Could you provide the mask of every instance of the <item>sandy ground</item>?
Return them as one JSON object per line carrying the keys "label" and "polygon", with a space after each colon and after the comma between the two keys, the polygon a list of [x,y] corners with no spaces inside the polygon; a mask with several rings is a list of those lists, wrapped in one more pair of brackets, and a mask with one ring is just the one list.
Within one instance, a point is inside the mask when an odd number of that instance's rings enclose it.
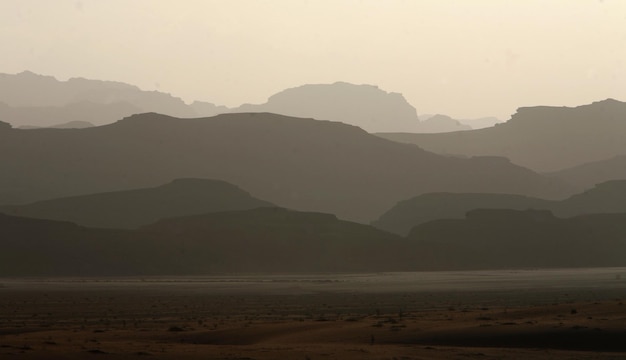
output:
{"label": "sandy ground", "polygon": [[129,358],[188,359],[533,359],[626,359],[626,308],[620,295],[626,295],[621,287],[597,289],[573,288],[483,290],[396,291],[356,290],[330,284],[296,286],[290,281],[262,291],[247,283],[230,284],[226,292],[222,286],[199,289],[199,284],[188,283],[184,286],[162,282],[147,285],[133,282],[123,285],[98,282],[72,282],[66,286],[48,282],[0,281],[0,359],[124,359]]}

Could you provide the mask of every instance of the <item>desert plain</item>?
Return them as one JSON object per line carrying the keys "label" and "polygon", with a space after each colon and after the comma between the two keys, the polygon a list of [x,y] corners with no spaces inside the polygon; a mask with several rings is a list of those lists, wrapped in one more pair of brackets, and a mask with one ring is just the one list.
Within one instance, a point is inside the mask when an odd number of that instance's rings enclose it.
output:
{"label": "desert plain", "polygon": [[626,359],[626,268],[585,269],[354,274],[267,275],[192,277],[106,278],[13,278],[0,280],[0,359],[259,359]]}

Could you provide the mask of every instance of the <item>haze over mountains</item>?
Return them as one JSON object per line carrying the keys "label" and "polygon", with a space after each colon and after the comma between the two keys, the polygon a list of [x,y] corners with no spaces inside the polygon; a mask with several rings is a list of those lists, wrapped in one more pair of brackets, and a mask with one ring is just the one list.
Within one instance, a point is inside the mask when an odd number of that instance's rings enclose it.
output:
{"label": "haze over mountains", "polygon": [[284,207],[300,210],[332,213],[344,219],[366,222],[373,220],[397,202],[421,194],[434,191],[511,193],[550,198],[561,198],[573,193],[573,189],[556,179],[546,177],[512,164],[505,159],[491,157],[464,159],[433,154],[414,146],[389,141],[370,134],[356,127],[340,123],[297,118],[265,113],[223,114],[212,118],[181,119],[155,114],[136,115],[107,126],[79,129],[0,130],[0,160],[8,176],[0,177],[0,204],[21,204],[54,198],[162,185],[177,178],[199,178],[224,180],[249,191],[254,196]]}
{"label": "haze over mountains", "polygon": [[[574,108],[540,107],[521,108],[508,122],[478,131],[441,113],[421,118],[401,94],[384,91],[375,86],[344,83],[305,85],[279,92],[260,105],[247,104],[234,109],[203,102],[188,104],[168,94],[144,91],[123,83],[77,79],[63,81],[27,72],[16,75],[0,75],[0,229],[0,275],[74,275],[205,274],[235,272],[384,271],[626,265],[619,252],[626,250],[626,103],[610,99]],[[397,128],[398,133],[368,133]],[[425,134],[440,131],[455,131],[443,134]],[[221,114],[200,118],[199,114]],[[497,119],[477,119],[496,123]]]}
{"label": "haze over mountains", "polygon": [[258,272],[269,273],[408,271],[421,270],[505,269],[540,267],[625,266],[623,254],[626,249],[626,214],[607,214],[564,219],[554,218],[549,212],[502,210],[483,210],[469,212],[467,219],[434,221],[417,226],[406,239],[368,226],[339,220],[328,214],[296,212],[278,208],[260,208],[166,219],[137,230],[108,230],[87,228],[64,222],[17,217],[0,214],[0,276],[73,276],[233,274]]}
{"label": "haze over mountains", "polygon": [[542,172],[556,171],[590,162],[605,160],[626,153],[626,103],[612,99],[608,99],[572,108],[543,106],[519,108],[509,121],[494,127],[470,131],[441,134],[386,133],[377,135],[391,140],[419,145],[423,149],[442,154],[469,156],[501,156],[509,158],[513,163]]}
{"label": "haze over mountains", "polygon": [[470,127],[443,115],[439,115],[426,121],[420,121],[415,108],[399,93],[387,92],[371,85],[356,85],[343,82],[337,82],[332,84],[323,84],[305,85],[285,90],[271,96],[265,104],[256,105],[246,104],[230,111],[235,112],[270,112],[289,116],[338,121],[358,126],[369,132],[392,131],[401,131],[422,133],[439,132],[472,129]]}
{"label": "haze over mountains", "polygon": [[422,195],[400,202],[371,224],[375,227],[401,235],[407,235],[413,227],[431,221],[441,219],[463,219],[468,212],[477,209],[548,210],[558,217],[568,217],[591,214],[620,213],[626,213],[626,180],[619,180],[602,183],[589,190],[560,201],[548,200],[517,195],[503,194],[473,193],[431,193]]}
{"label": "haze over mountains", "polygon": [[389,93],[371,85],[355,85],[343,82],[328,84],[306,85],[282,91],[270,97],[267,103],[259,105],[244,104],[236,109],[201,101],[186,104],[179,98],[156,91],[143,91],[134,86],[118,82],[72,78],[67,81],[59,81],[50,76],[43,76],[27,71],[15,75],[0,74],[0,120],[10,123],[15,127],[49,127],[57,124],[78,121],[87,121],[97,125],[108,124],[137,113],[154,112],[177,117],[204,117],[233,112],[269,112],[298,117],[309,117],[321,120],[332,120],[358,126],[370,132],[381,131],[439,132],[465,130],[472,128],[444,115],[420,121],[414,107],[407,102],[401,94]]}
{"label": "haze over mountains", "polygon": [[136,228],[153,223],[163,218],[227,211],[252,209],[260,207],[274,207],[271,203],[253,198],[246,192],[232,185],[222,181],[198,179],[177,179],[167,184],[153,188],[121,191],[80,196],[43,201],[21,206],[0,206],[0,212],[10,215],[72,222],[82,226],[100,228],[129,229]]}
{"label": "haze over mountains", "polygon": [[579,188],[589,188],[598,183],[610,180],[626,179],[626,155],[616,155],[616,156],[603,160],[587,163],[558,171],[547,173],[550,176],[561,179]]}

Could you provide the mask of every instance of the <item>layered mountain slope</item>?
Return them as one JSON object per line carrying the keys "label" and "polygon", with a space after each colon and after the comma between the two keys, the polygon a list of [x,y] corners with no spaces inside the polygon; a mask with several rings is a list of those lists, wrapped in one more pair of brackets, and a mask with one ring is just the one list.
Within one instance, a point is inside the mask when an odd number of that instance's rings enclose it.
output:
{"label": "layered mountain slope", "polygon": [[259,208],[254,210],[218,213],[163,220],[140,230],[161,248],[168,248],[173,263],[179,264],[185,273],[218,272],[316,272],[406,270],[411,266],[403,249],[404,239],[368,226],[339,220],[333,215],[317,213],[291,211],[279,208]]}
{"label": "layered mountain slope", "polygon": [[253,210],[208,214],[164,220],[140,230],[105,230],[85,228],[69,223],[0,215],[0,276],[22,276],[27,275],[50,276],[59,275],[74,276],[97,275],[188,275],[251,272],[314,272],[404,270],[411,262],[401,259],[403,239],[368,226],[338,220],[332,215],[312,213],[300,213],[277,208],[261,208]]}
{"label": "layered mountain slope", "polygon": [[408,234],[413,227],[423,223],[441,219],[463,219],[467,212],[474,209],[511,209],[516,210],[539,209],[549,209],[552,201],[518,195],[481,193],[430,193],[417,196],[400,202],[386,212],[377,220],[371,223],[375,227],[404,236]]}
{"label": "layered mountain slope", "polygon": [[356,127],[338,123],[295,118],[265,113],[241,114],[227,114],[201,119],[179,119],[151,113],[133,116],[111,125],[84,129],[49,129],[23,130],[5,129],[0,132],[0,165],[7,176],[0,177],[0,204],[22,204],[46,199],[155,186],[183,177],[221,179],[250,191],[254,196],[288,208],[331,213],[345,219],[370,221],[397,202],[426,192],[481,192],[508,193],[550,198],[567,196],[573,192],[561,183],[512,164],[505,159],[491,157],[464,159],[440,156],[411,145],[400,144],[371,135]]}
{"label": "layered mountain slope", "polygon": [[122,275],[198,275],[246,273],[360,272],[428,270],[497,269],[556,267],[626,266],[626,214],[606,214],[564,219],[554,218],[549,212],[500,210],[471,211],[466,219],[433,221],[416,227],[406,239],[363,225],[339,220],[328,214],[294,212],[278,208],[259,208],[250,210],[206,214],[164,220],[137,230],[109,230],[85,228],[69,223],[17,217],[0,214],[0,276],[99,276]]}
{"label": "layered mountain slope", "polygon": [[21,206],[0,206],[0,212],[11,215],[72,222],[84,226],[100,228],[136,228],[153,223],[160,219],[164,218],[223,211],[241,210],[272,206],[272,204],[252,197],[246,192],[232,185],[222,181],[198,179],[178,179],[168,184],[153,188],[122,191],[80,196],[43,201]]}
{"label": "layered mountain slope", "polygon": [[520,108],[509,121],[491,128],[442,134],[424,134],[390,133],[378,134],[379,136],[395,141],[415,144],[427,150],[442,154],[452,154],[468,156],[485,155],[508,157],[513,163],[542,172],[554,171],[594,161],[602,160],[626,153],[626,103],[610,99],[572,108],[564,107],[549,107],[545,106]]}
{"label": "layered mountain slope", "polygon": [[495,269],[563,267],[623,266],[626,262],[623,255],[626,251],[626,214],[604,214],[588,215],[564,219],[555,218],[549,211],[485,210],[475,210],[468,213],[465,219],[438,220],[422,224],[413,229],[408,238],[417,249],[421,251],[422,266],[431,269]]}
{"label": "layered mountain slope", "polygon": [[626,180],[602,183],[597,185],[593,188],[560,201],[553,201],[516,195],[480,193],[435,193],[422,195],[400,202],[371,224],[375,227],[401,235],[406,235],[413,227],[426,222],[441,219],[463,219],[466,213],[475,209],[498,209],[521,210],[535,209],[550,210],[556,215],[562,217],[569,217],[588,214],[603,213],[626,213]]}
{"label": "layered mountain slope", "polygon": [[576,187],[585,189],[591,187],[595,184],[607,181],[614,180],[626,179],[626,155],[619,155],[607,159],[588,163],[546,174],[556,178],[561,179]]}

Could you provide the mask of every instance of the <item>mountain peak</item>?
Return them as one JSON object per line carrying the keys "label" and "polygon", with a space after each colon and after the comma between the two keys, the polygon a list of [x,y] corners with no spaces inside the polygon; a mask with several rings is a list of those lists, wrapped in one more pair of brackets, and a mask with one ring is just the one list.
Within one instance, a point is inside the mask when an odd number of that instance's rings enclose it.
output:
{"label": "mountain peak", "polygon": [[357,85],[345,82],[337,82],[330,84],[307,84],[283,90],[269,97],[267,103],[258,105],[244,104],[232,112],[269,112],[304,118],[313,118],[319,120],[329,120],[341,122],[359,127],[369,132],[388,131],[412,131],[418,128],[419,122],[416,109],[400,94],[385,91],[373,85]]}

